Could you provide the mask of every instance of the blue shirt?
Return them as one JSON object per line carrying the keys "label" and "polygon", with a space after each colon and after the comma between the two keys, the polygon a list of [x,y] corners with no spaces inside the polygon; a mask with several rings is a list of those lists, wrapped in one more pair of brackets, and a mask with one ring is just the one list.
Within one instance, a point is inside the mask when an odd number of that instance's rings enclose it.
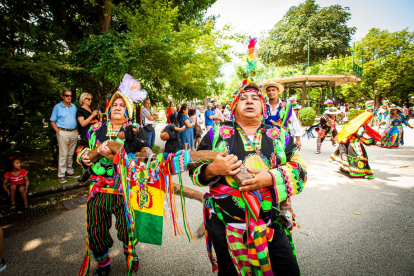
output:
{"label": "blue shirt", "polygon": [[214,119],[209,119],[208,116],[214,116],[214,112],[212,110],[208,110],[208,108],[205,112],[205,125],[208,126],[213,126],[214,124]]}
{"label": "blue shirt", "polygon": [[56,122],[57,127],[61,128],[70,129],[75,129],[77,125],[76,115],[77,109],[75,105],[71,103],[69,108],[61,102],[54,106],[50,120]]}

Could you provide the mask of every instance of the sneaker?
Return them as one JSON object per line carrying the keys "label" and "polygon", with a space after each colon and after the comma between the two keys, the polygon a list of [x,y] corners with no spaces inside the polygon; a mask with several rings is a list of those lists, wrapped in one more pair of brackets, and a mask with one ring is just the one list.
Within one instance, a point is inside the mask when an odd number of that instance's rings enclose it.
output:
{"label": "sneaker", "polygon": [[78,178],[81,176],[74,173],[71,174],[67,174],[67,177],[72,178]]}
{"label": "sneaker", "polygon": [[[134,252],[133,257],[133,265],[132,272],[134,272],[138,271],[139,267],[139,259],[138,257]],[[125,251],[124,254],[126,258],[126,262],[128,262],[128,255]]]}
{"label": "sneaker", "polygon": [[7,268],[7,264],[5,262],[4,258],[3,258],[0,264],[0,272],[6,269]]}
{"label": "sneaker", "polygon": [[110,268],[106,269],[108,270],[103,270],[98,268],[93,275],[94,276],[106,276],[110,274]]}
{"label": "sneaker", "polygon": [[58,177],[58,181],[63,184],[64,183],[68,182],[67,181],[65,177]]}
{"label": "sneaker", "polygon": [[320,154],[321,152],[320,151],[316,151],[315,154]]}

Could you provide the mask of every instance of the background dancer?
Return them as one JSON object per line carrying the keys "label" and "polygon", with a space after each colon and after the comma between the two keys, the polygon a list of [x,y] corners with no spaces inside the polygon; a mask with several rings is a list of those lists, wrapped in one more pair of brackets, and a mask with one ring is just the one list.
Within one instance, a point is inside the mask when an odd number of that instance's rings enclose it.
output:
{"label": "background dancer", "polygon": [[336,129],[336,123],[335,119],[336,115],[340,112],[336,107],[330,107],[330,108],[326,110],[323,116],[320,120],[319,124],[313,126],[306,130],[303,136],[307,135],[308,138],[313,137],[311,138],[315,138],[315,137],[312,132],[314,130],[316,131],[318,135],[317,140],[317,149],[315,153],[316,154],[320,154],[321,152],[321,146],[326,136],[330,133],[332,134],[332,138],[331,139],[333,146],[337,145],[334,139],[338,133]]}
{"label": "background dancer", "polygon": [[366,110],[366,112],[369,112],[373,114],[370,124],[370,127],[374,127],[378,125],[377,114],[378,116],[377,112],[374,107],[374,101],[372,100],[365,102]]}
{"label": "background dancer", "polygon": [[382,103],[382,107],[379,109],[378,114],[378,133],[381,126],[385,125],[387,128],[390,122],[390,115],[389,117],[390,111],[388,110],[389,106],[389,101],[387,100],[383,100]]}
{"label": "background dancer", "polygon": [[368,145],[368,146],[377,144],[381,137],[374,129],[370,127],[371,122],[373,115],[371,112],[364,112],[349,122],[347,124],[338,134],[335,139],[340,145],[330,158],[330,162],[335,162],[340,165],[340,170],[348,173],[352,177],[362,177],[371,179],[373,178],[373,174],[368,162],[368,156],[364,147],[363,144]]}
{"label": "background dancer", "polygon": [[384,148],[396,148],[404,144],[404,133],[402,124],[404,124],[412,129],[413,128],[408,122],[402,112],[401,108],[393,104],[390,107],[391,112],[390,119],[390,125],[386,128],[382,134],[381,144],[380,146]]}

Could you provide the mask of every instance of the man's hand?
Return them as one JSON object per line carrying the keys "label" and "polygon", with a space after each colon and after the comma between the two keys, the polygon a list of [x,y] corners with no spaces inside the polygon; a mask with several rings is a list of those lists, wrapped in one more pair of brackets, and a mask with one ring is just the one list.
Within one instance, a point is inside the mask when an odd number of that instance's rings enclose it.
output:
{"label": "man's hand", "polygon": [[273,185],[273,181],[272,177],[268,171],[261,169],[253,169],[247,168],[247,169],[250,173],[254,174],[254,178],[247,180],[243,181],[241,187],[239,187],[239,190],[243,192],[248,191],[250,191],[262,189]]}
{"label": "man's hand", "polygon": [[92,166],[93,164],[90,160],[88,154],[89,150],[87,150],[82,154],[81,159],[81,161],[87,166]]}
{"label": "man's hand", "polygon": [[301,141],[300,136],[296,136],[295,144],[298,146],[299,152],[301,149],[302,145]]}
{"label": "man's hand", "polygon": [[221,175],[235,175],[239,173],[240,172],[240,168],[239,168],[242,163],[242,161],[237,159],[239,158],[233,154],[226,156],[227,151],[226,147],[222,152],[218,153],[216,157],[212,163],[207,166],[206,171],[207,174],[216,176]]}
{"label": "man's hand", "polygon": [[98,147],[97,152],[103,156],[107,157],[108,159],[112,160],[114,156],[112,153],[112,152],[108,146],[108,141],[105,141]]}

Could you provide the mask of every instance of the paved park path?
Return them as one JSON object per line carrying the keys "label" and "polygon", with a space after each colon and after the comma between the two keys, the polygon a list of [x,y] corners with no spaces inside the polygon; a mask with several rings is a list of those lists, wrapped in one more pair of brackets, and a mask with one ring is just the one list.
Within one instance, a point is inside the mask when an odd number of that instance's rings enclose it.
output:
{"label": "paved park path", "polygon": [[[377,147],[366,147],[375,178],[371,180],[359,179],[352,179],[339,171],[337,166],[329,163],[328,158],[335,150],[327,140],[322,147],[322,154],[315,155],[316,140],[303,140],[302,154],[308,167],[308,181],[306,187],[302,193],[292,198],[294,210],[301,228],[295,228],[293,234],[302,275],[414,275],[414,131],[405,127],[405,145],[397,149],[384,149]],[[76,209],[18,223],[4,230],[5,236],[4,254],[8,267],[1,275],[76,275],[85,253],[85,206]],[[197,239],[197,244],[188,241],[186,237],[172,240],[165,225],[163,246],[140,244],[137,247],[141,263],[139,275],[212,275],[205,248],[205,238]],[[116,240],[116,233],[112,227],[111,232],[116,241],[110,252],[112,258],[111,275],[126,275],[127,271],[121,243]],[[202,222],[202,203],[187,199],[186,204],[191,229],[195,232]],[[203,191],[208,189],[193,187],[187,173],[184,178],[184,185]],[[91,276],[96,267],[95,261],[91,261]],[[161,129],[162,125],[157,125],[157,133]],[[163,145],[157,138],[156,144]]]}

